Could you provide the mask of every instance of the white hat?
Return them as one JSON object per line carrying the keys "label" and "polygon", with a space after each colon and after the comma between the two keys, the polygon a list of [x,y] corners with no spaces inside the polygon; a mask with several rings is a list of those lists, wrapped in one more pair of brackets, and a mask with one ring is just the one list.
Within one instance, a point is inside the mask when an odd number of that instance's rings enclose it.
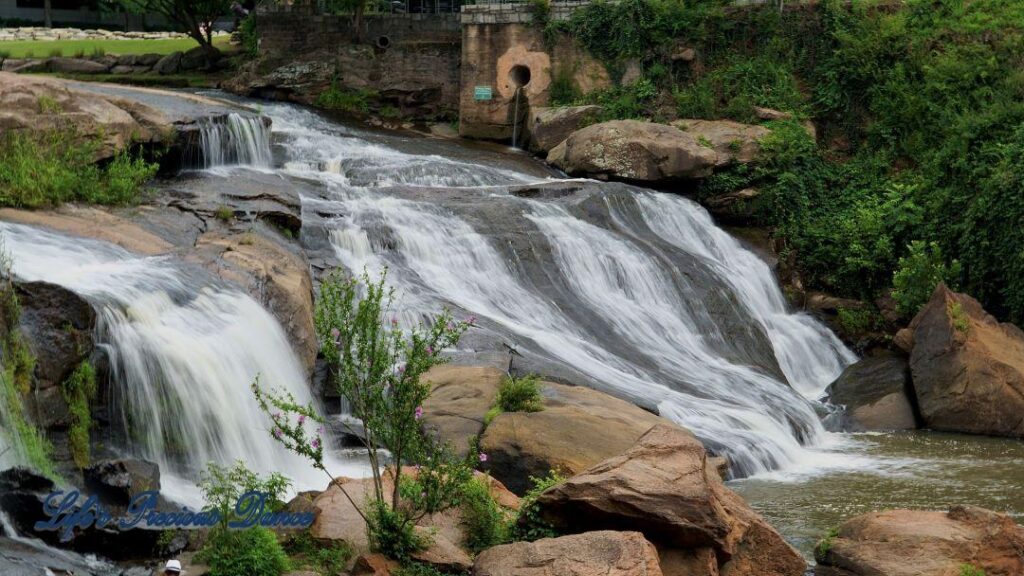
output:
{"label": "white hat", "polygon": [[165,571],[176,573],[180,573],[182,569],[182,565],[180,561],[175,559],[173,559],[168,561],[165,567]]}

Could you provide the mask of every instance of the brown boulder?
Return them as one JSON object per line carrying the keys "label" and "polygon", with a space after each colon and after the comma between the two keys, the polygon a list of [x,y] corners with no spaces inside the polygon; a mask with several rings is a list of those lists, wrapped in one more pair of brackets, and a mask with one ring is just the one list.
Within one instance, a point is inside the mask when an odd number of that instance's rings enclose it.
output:
{"label": "brown boulder", "polygon": [[838,535],[819,545],[818,562],[822,565],[842,570],[841,574],[852,576],[961,576],[965,564],[983,570],[986,576],[1018,576],[1024,573],[1024,529],[1007,516],[977,507],[956,506],[947,513],[930,511],[894,510],[864,514],[847,521],[839,528]]}
{"label": "brown boulder", "polygon": [[874,356],[866,357],[847,367],[839,377],[828,388],[829,401],[833,404],[845,407],[839,428],[845,430],[859,431],[872,430],[904,430],[917,428],[916,416],[911,400],[913,392],[910,382],[908,361],[903,357],[892,353],[884,353]]}
{"label": "brown boulder", "polygon": [[195,244],[196,252],[188,257],[198,257],[206,267],[221,277],[245,288],[250,295],[266,307],[283,326],[308,375],[312,373],[319,347],[314,327],[312,279],[308,262],[303,252],[267,234],[246,233],[230,234],[213,231],[201,235]]}
{"label": "brown boulder", "polygon": [[663,551],[714,549],[719,571],[730,576],[799,576],[807,568],[802,557],[736,494],[724,486],[716,472],[709,467],[703,445],[686,431],[674,426],[659,425],[642,436],[634,446],[621,455],[606,460],[544,492],[538,500],[542,516],[559,529],[574,532],[605,529],[638,530]]}
{"label": "brown boulder", "polygon": [[939,430],[1017,437],[1024,437],[1024,332],[1012,324],[999,322],[985,311],[977,301],[966,295],[953,292],[940,283],[925,307],[914,318],[909,328],[913,336],[910,363],[913,384],[923,420],[927,427]]}
{"label": "brown boulder", "polygon": [[591,125],[572,133],[565,141],[563,151],[559,145],[549,153],[548,160],[568,173],[575,175],[588,175],[649,182],[670,179],[691,179],[709,176],[718,161],[718,156],[714,150],[701,144],[695,136],[671,126],[636,120],[617,120]]}
{"label": "brown boulder", "polygon": [[391,560],[380,554],[363,554],[356,558],[356,559],[350,572],[351,576],[388,576],[400,568],[399,562]]}
{"label": "brown boulder", "polygon": [[588,388],[543,382],[541,390],[544,400],[544,410],[537,412],[503,413],[494,418],[480,439],[480,448],[487,456],[486,469],[515,493],[523,495],[530,487],[529,476],[545,477],[552,469],[566,475],[576,474],[601,461],[624,452],[651,427],[661,424],[673,426],[666,420],[625,401]]}
{"label": "brown boulder", "polygon": [[101,144],[96,153],[96,160],[110,158],[132,142],[162,142],[172,131],[170,121],[157,110],[138,103],[129,110],[119,105],[119,99],[92,92],[87,92],[69,88],[64,81],[53,78],[0,72],[0,134],[9,130],[34,131],[62,128],[72,125],[76,128],[78,137],[82,139],[98,139]]}
{"label": "brown boulder", "polygon": [[476,576],[662,576],[657,553],[653,545],[637,532],[594,531],[581,534],[497,546],[484,551],[477,557],[472,574]]}
{"label": "brown boulder", "polygon": [[600,106],[592,105],[583,106],[547,107],[539,107],[531,109],[529,124],[530,140],[530,150],[536,152],[547,152],[566,139],[573,132],[579,129],[585,124],[593,121],[602,110]]}
{"label": "brown boulder", "polygon": [[465,366],[442,364],[432,368],[422,376],[422,380],[431,384],[433,393],[424,404],[424,415],[422,421],[424,429],[434,434],[442,442],[448,443],[456,453],[463,456],[468,453],[471,439],[479,435],[484,429],[484,416],[493,405],[505,373],[493,367]]}
{"label": "brown boulder", "polygon": [[701,144],[708,145],[717,153],[716,166],[722,166],[734,163],[747,163],[756,159],[760,151],[759,140],[769,134],[770,130],[762,126],[744,124],[729,120],[713,120],[683,119],[672,122],[672,125],[694,136]]}

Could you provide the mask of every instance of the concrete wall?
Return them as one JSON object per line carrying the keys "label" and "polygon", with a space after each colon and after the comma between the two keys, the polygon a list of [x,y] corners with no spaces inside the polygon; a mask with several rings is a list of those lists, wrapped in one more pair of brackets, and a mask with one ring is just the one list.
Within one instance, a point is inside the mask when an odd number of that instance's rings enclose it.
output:
{"label": "concrete wall", "polygon": [[[138,15],[127,15],[126,23],[126,15],[108,12],[103,13],[85,8],[75,10],[59,9],[51,9],[51,17],[55,26],[63,25],[68,26],[119,29],[124,29],[126,24],[128,30],[142,30],[145,24],[160,26],[166,24],[165,19],[156,14],[145,17]],[[0,0],[0,20],[22,20],[32,22],[41,26],[44,21],[44,10],[40,8],[33,8],[19,7],[16,0]]]}
{"label": "concrete wall", "polygon": [[[585,93],[612,85],[609,76],[602,65],[566,37],[553,46],[546,45],[542,30],[530,24],[532,17],[526,4],[481,4],[463,7],[462,65],[459,108],[460,112],[460,134],[468,137],[501,140],[512,138],[514,124],[522,127],[529,108],[548,105],[551,83],[557,77],[564,75],[570,78],[577,89]],[[552,3],[551,17],[566,18],[579,3]],[[522,86],[517,107],[516,87],[522,78],[522,68],[529,70],[529,82]],[[489,100],[477,99],[478,88],[492,92]]]}
{"label": "concrete wall", "polygon": [[[354,29],[351,16],[319,15],[301,10],[261,12],[257,15],[260,34],[260,53],[296,54],[328,49],[333,46],[351,43],[354,36]],[[413,42],[458,44],[460,40],[459,14],[392,14],[365,16],[363,38],[372,43],[382,36],[386,36],[391,44],[409,43]]]}

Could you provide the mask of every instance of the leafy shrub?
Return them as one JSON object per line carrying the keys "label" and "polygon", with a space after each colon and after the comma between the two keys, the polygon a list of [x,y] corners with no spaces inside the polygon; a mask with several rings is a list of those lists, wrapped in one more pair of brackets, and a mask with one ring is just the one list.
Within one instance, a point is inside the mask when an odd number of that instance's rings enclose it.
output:
{"label": "leafy shrub", "polygon": [[307,529],[289,539],[285,545],[285,549],[292,559],[293,570],[307,567],[312,569],[322,576],[335,576],[344,572],[354,553],[351,547],[345,541],[333,541],[326,543],[319,542],[312,538]]}
{"label": "leafy shrub", "polygon": [[467,536],[466,543],[469,549],[474,552],[479,552],[490,547],[507,542],[510,536],[510,530],[509,519],[504,511],[495,501],[485,480],[473,477],[463,485],[461,494],[462,502],[463,520]]}
{"label": "leafy shrub", "polygon": [[381,501],[375,501],[370,504],[368,515],[369,542],[371,550],[405,563],[410,560],[412,554],[427,547],[430,543],[415,531],[415,525],[402,511],[391,508],[388,504]]}
{"label": "leafy shrub", "polygon": [[859,309],[839,307],[837,311],[837,319],[843,332],[850,335],[859,335],[878,328],[880,322],[880,318],[877,313],[869,309]]}
{"label": "leafy shrub", "polygon": [[723,117],[749,122],[757,120],[753,110],[755,106],[771,108],[803,114],[804,98],[799,91],[794,71],[787,63],[777,61],[768,55],[751,57],[739,56],[710,72],[688,86],[678,88],[674,94],[680,117],[717,119]]}
{"label": "leafy shrub", "polygon": [[966,334],[970,328],[970,321],[959,302],[951,302],[948,307],[947,311],[951,319],[954,329]]}
{"label": "leafy shrub", "polygon": [[835,539],[839,534],[838,528],[830,528],[816,546],[814,552],[815,559],[820,562],[823,561],[831,550]]}
{"label": "leafy shrub", "polygon": [[328,89],[318,95],[314,102],[316,106],[327,109],[355,115],[365,115],[369,113],[370,101],[378,95],[375,91],[367,89],[350,89],[342,86],[335,80]]}
{"label": "leafy shrub", "polygon": [[960,567],[960,576],[987,576],[984,570],[975,566],[972,564],[962,564]]}
{"label": "leafy shrub", "polygon": [[291,483],[286,477],[278,473],[273,473],[263,477],[248,469],[242,461],[236,461],[232,467],[222,466],[212,462],[208,463],[206,471],[201,475],[199,487],[207,504],[220,512],[220,523],[214,531],[224,532],[228,531],[227,525],[234,516],[234,508],[241,495],[251,491],[265,492],[267,496],[264,506],[270,511],[276,511],[282,508],[284,504],[281,500]]}
{"label": "leafy shrub", "polygon": [[243,52],[250,57],[254,57],[258,56],[258,38],[257,23],[255,14],[250,14],[239,23],[238,31]]}
{"label": "leafy shrub", "polygon": [[936,242],[926,243],[914,240],[908,247],[908,255],[899,259],[898,267],[893,277],[893,287],[892,296],[896,302],[898,310],[909,315],[914,315],[929,299],[939,282],[954,282],[960,274],[960,263],[954,259],[947,267],[940,247]]}
{"label": "leafy shrub", "polygon": [[552,470],[547,477],[540,478],[531,476],[530,480],[533,486],[520,501],[520,507],[513,530],[512,536],[515,541],[534,541],[539,539],[559,536],[557,531],[546,521],[541,517],[537,499],[544,491],[564,481],[565,477]]}
{"label": "leafy shrub", "polygon": [[549,89],[549,100],[551,106],[567,106],[575,104],[582,96],[574,81],[572,71],[564,66],[557,70],[553,76]]}
{"label": "leafy shrub", "polygon": [[225,530],[212,532],[206,545],[197,557],[208,565],[210,576],[279,576],[290,568],[288,558],[273,532],[263,527],[256,527],[238,531]]}
{"label": "leafy shrub", "polygon": [[214,216],[219,220],[223,222],[229,222],[234,218],[234,213],[232,209],[226,206],[220,206],[214,211]]}
{"label": "leafy shrub", "polygon": [[543,399],[540,394],[539,381],[537,375],[530,375],[520,378],[506,377],[499,388],[495,403],[503,412],[537,412],[543,410]]}

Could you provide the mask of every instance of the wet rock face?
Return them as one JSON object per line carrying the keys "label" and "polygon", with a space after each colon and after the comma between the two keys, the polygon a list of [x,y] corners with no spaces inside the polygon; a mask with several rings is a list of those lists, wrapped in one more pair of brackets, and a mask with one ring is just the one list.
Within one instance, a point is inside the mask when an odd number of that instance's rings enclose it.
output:
{"label": "wet rock face", "polygon": [[661,576],[662,572],[655,547],[637,532],[596,531],[582,534],[543,539],[532,542],[521,542],[493,547],[481,553],[475,561],[472,574],[476,576]]}
{"label": "wet rock face", "polygon": [[105,503],[122,508],[126,507],[132,498],[143,492],[152,490],[160,491],[160,470],[156,463],[133,459],[122,459],[99,462],[83,470],[83,478],[87,491],[96,495]]}
{"label": "wet rock face", "polygon": [[988,576],[1008,576],[1024,574],[1024,529],[1006,515],[971,506],[956,506],[945,512],[894,510],[868,513],[849,520],[840,527],[837,535],[818,547],[819,574],[835,574],[832,569],[845,576],[917,576],[923,574],[934,576],[961,576],[964,565],[980,569]]}
{"label": "wet rock face", "polygon": [[82,361],[90,356],[94,347],[93,332],[96,322],[96,315],[91,305],[78,295],[60,286],[43,282],[26,282],[17,284],[16,288],[21,309],[20,330],[36,358],[46,360],[37,362],[35,375],[38,389],[43,390],[60,385]]}
{"label": "wet rock face", "polygon": [[530,151],[546,153],[563,141],[573,132],[581,128],[587,123],[594,122],[602,107],[594,105],[585,106],[553,107],[539,107],[531,109],[529,124],[530,142]]}
{"label": "wet rock face", "polygon": [[[734,576],[800,576],[806,568],[804,560],[791,546],[738,496],[723,485],[717,474],[707,463],[707,455],[701,443],[686,431],[672,426],[659,425],[642,436],[634,446],[621,455],[606,460],[544,492],[538,500],[542,516],[561,530],[573,532],[608,529],[639,531],[657,546],[662,555],[662,569],[667,573],[682,573],[680,566],[699,564],[702,551],[712,549],[718,573]],[[675,558],[671,564],[665,562],[666,558]]]}
{"label": "wet rock face", "polygon": [[939,430],[1017,437],[1024,437],[1024,332],[1012,324],[999,322],[985,311],[978,302],[969,296],[953,292],[940,283],[927,304],[913,320],[909,328],[910,364],[913,384],[924,422],[927,427]]}
{"label": "wet rock face", "polygon": [[851,431],[880,430],[904,430],[917,428],[908,361],[903,356],[892,353],[884,353],[876,356],[867,357],[846,368],[839,378],[828,387],[829,402],[844,407],[844,411],[838,418],[838,428]]}

